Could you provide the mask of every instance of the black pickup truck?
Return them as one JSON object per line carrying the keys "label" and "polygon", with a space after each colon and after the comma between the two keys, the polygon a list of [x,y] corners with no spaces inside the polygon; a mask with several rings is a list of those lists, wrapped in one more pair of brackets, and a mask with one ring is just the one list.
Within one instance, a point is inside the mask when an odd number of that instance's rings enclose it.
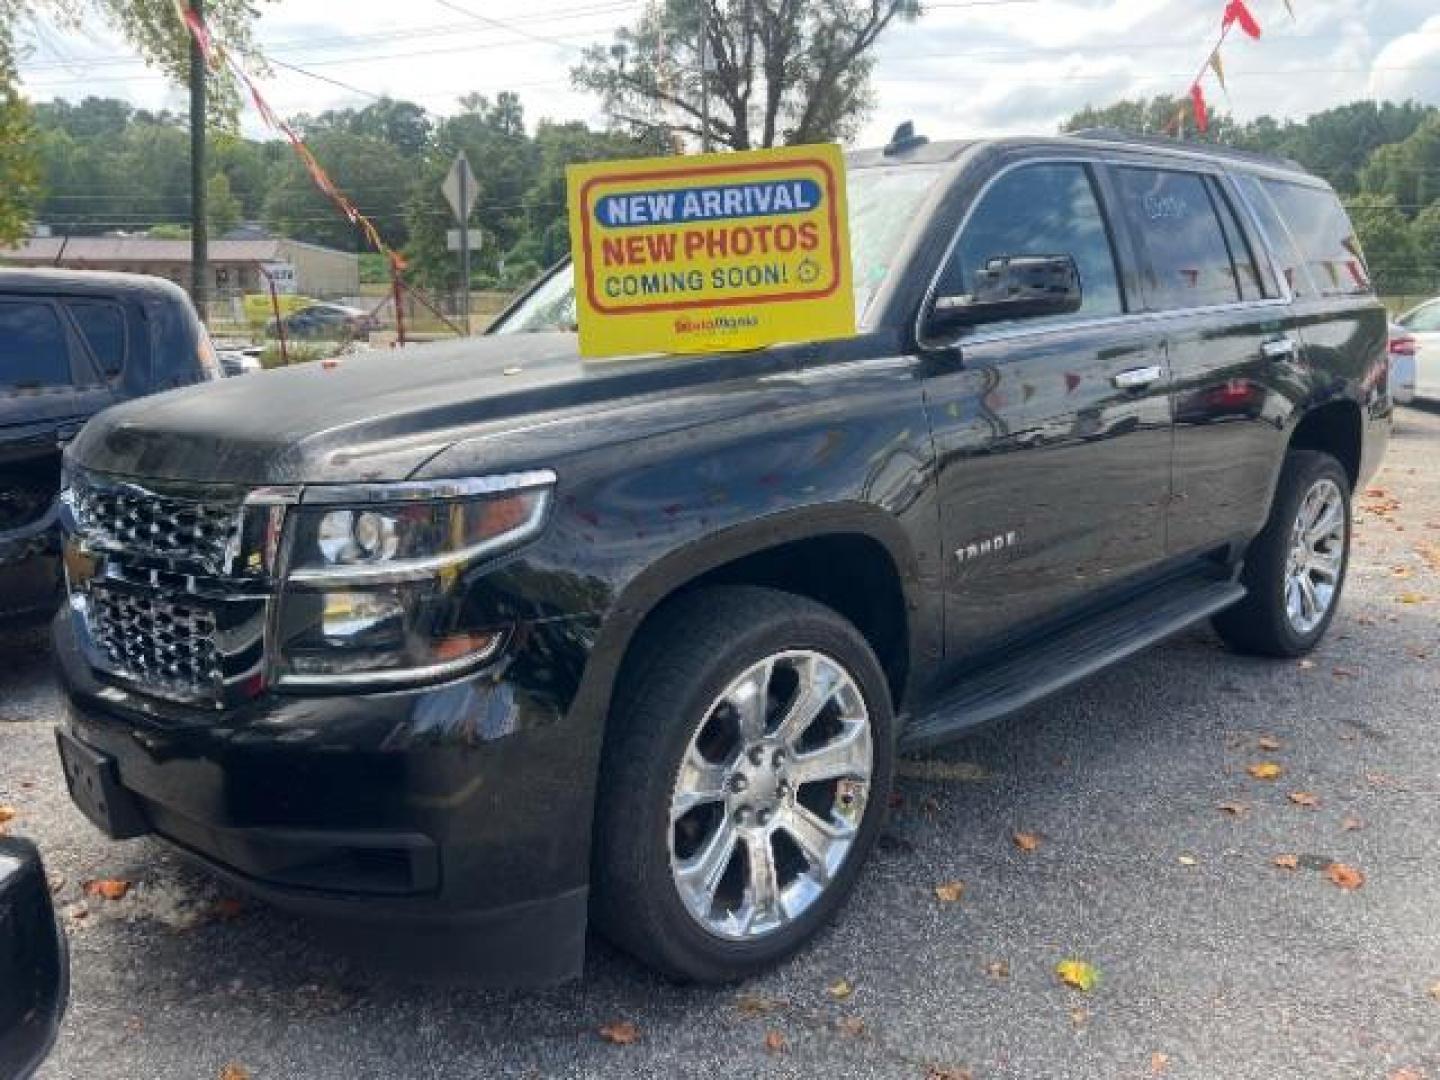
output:
{"label": "black pickup truck", "polygon": [[91,416],[114,403],[220,376],[208,336],[185,292],[166,280],[142,275],[47,269],[0,269],[0,620],[49,619],[62,599],[58,502],[62,449]]}
{"label": "black pickup truck", "polygon": [[74,800],[113,837],[155,833],[273,901],[365,929],[369,943],[514,984],[577,974],[588,922],[645,962],[681,979],[731,980],[771,964],[809,939],[849,894],[884,817],[898,752],[928,747],[1017,708],[1206,618],[1236,650],[1288,658],[1314,647],[1335,613],[1348,561],[1350,493],[1377,468],[1391,424],[1385,320],[1342,205],[1327,186],[1285,161],[1096,133],[1055,139],[930,143],[916,137],[849,158],[848,185],[859,329],[852,338],[721,355],[579,360],[569,268],[559,268],[505,313],[486,338],[284,370],[119,407],[91,422],[66,455],[68,606],[53,626],[69,710],[58,737]]}

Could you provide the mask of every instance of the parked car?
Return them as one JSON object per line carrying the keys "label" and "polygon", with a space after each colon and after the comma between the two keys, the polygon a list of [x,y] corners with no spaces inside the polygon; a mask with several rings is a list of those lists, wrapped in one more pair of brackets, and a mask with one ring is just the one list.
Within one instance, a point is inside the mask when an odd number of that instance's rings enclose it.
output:
{"label": "parked car", "polygon": [[1315,648],[1335,615],[1348,564],[1351,492],[1376,470],[1391,428],[1386,321],[1336,193],[1292,163],[1222,149],[1095,135],[932,144],[918,138],[850,156],[847,183],[859,327],[854,337],[715,355],[579,360],[568,266],[554,269],[483,337],[279,371],[104,414],[71,447],[65,505],[71,606],[53,625],[60,678],[70,703],[59,739],[76,803],[111,837],[159,835],[275,903],[348,921],[375,947],[509,983],[557,980],[581,971],[587,921],[660,972],[687,980],[735,980],[773,964],[808,940],[843,905],[882,826],[899,751],[934,747],[1208,618],[1236,651],[1291,658]]}
{"label": "parked car", "polygon": [[207,335],[185,293],[162,279],[137,275],[63,271],[0,269],[0,620],[52,612],[60,597],[60,551],[57,512],[62,448],[92,415],[117,402],[218,377],[219,369]]}
{"label": "parked car", "polygon": [[[323,338],[329,339],[362,337],[380,328],[379,321],[362,309],[338,304],[320,303],[303,307],[282,317],[286,336],[301,339]],[[271,319],[266,328],[267,336],[278,337],[278,320]]]}
{"label": "parked car", "polygon": [[263,369],[259,348],[226,348],[217,350],[217,357],[224,375],[228,377],[257,373]]}
{"label": "parked car", "polygon": [[1413,396],[1433,402],[1440,402],[1440,298],[1435,298],[1419,305],[1399,317],[1397,321],[1413,341]]}
{"label": "parked car", "polygon": [[1409,404],[1414,400],[1416,377],[1416,357],[1417,345],[1415,337],[1403,326],[1397,323],[1391,323],[1389,331],[1388,351],[1390,359],[1390,383],[1392,396],[1397,404]]}
{"label": "parked car", "polygon": [[0,1075],[11,1080],[28,1080],[52,1048],[68,1001],[69,976],[68,953],[65,937],[55,918],[48,882],[37,849],[28,841],[0,836]]}

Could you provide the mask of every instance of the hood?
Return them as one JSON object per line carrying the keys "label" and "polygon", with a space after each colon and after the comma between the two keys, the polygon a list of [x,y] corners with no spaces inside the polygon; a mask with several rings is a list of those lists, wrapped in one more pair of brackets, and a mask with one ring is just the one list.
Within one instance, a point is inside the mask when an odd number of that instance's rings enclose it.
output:
{"label": "hood", "polygon": [[203,384],[115,406],[93,419],[72,446],[72,459],[83,468],[137,478],[252,485],[400,480],[479,425],[740,375],[786,364],[785,350],[691,358],[641,358],[582,363],[575,334],[545,333],[490,336],[351,355],[330,366],[314,363]]}

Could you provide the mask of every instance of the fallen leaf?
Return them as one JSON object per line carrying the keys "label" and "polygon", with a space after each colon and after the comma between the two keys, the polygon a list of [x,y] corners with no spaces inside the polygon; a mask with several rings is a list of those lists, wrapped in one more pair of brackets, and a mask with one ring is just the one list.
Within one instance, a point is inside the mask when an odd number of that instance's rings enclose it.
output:
{"label": "fallen leaf", "polygon": [[616,1021],[601,1026],[598,1030],[599,1036],[605,1041],[614,1045],[627,1046],[636,1042],[639,1037],[639,1029],[635,1023],[628,1021]]}
{"label": "fallen leaf", "polygon": [[1087,992],[1091,990],[1099,983],[1099,973],[1093,966],[1083,961],[1074,959],[1068,959],[1057,964],[1055,971],[1060,980],[1069,986]]}
{"label": "fallen leaf", "polygon": [[82,887],[85,894],[92,896],[114,901],[122,899],[129,891],[132,883],[123,879],[96,879],[84,882]]}
{"label": "fallen leaf", "polygon": [[1299,865],[1298,856],[1293,854],[1282,854],[1275,856],[1272,860],[1272,864],[1277,867],[1288,870],[1297,870]]}
{"label": "fallen leaf", "polygon": [[1183,866],[1190,867],[1197,865],[1197,861],[1195,857],[1188,855],[1179,855],[1178,860],[1179,864]]}
{"label": "fallen leaf", "polygon": [[758,994],[745,993],[738,996],[736,1000],[737,1009],[745,1016],[759,1016],[780,1010],[786,1003],[780,1000],[766,997]]}
{"label": "fallen leaf", "polygon": [[1088,1010],[1083,1007],[1076,1006],[1070,1010],[1070,1018],[1073,1026],[1077,1028],[1082,1027],[1088,1022],[1089,1018]]}
{"label": "fallen leaf", "polygon": [[1411,577],[1413,573],[1412,568],[1404,566],[1396,566],[1391,568],[1391,577],[1398,579],[1407,579]]}
{"label": "fallen leaf", "polygon": [[1401,604],[1408,605],[1424,604],[1428,598],[1423,594],[1412,592],[1407,592],[1401,594],[1396,597],[1396,601]]}
{"label": "fallen leaf", "polygon": [[1334,862],[1326,869],[1325,874],[1327,878],[1339,887],[1347,891],[1352,891],[1361,887],[1365,883],[1365,878],[1362,872],[1354,868],[1338,862]]}
{"label": "fallen leaf", "polygon": [[930,1065],[926,1067],[925,1080],[973,1080],[973,1073],[969,1068],[958,1066],[948,1066]]}
{"label": "fallen leaf", "polygon": [[1364,614],[1355,615],[1354,621],[1359,625],[1369,627],[1377,626],[1377,620],[1372,616]]}
{"label": "fallen leaf", "polygon": [[7,805],[0,805],[0,830],[18,815],[18,811],[13,806]]}
{"label": "fallen leaf", "polygon": [[1431,985],[1428,991],[1429,995],[1438,1002],[1440,1002],[1440,981],[1438,981]]}
{"label": "fallen leaf", "polygon": [[251,1073],[242,1063],[232,1061],[226,1064],[220,1071],[218,1080],[251,1080]]}
{"label": "fallen leaf", "polygon": [[1267,761],[1255,763],[1247,767],[1247,771],[1251,777],[1260,780],[1274,780],[1283,775],[1284,769],[1280,764]]}
{"label": "fallen leaf", "polygon": [[1395,1071],[1390,1074],[1389,1080],[1425,1080],[1424,1074],[1419,1070],[1414,1068],[1406,1067]]}
{"label": "fallen leaf", "polygon": [[62,914],[67,918],[73,921],[81,921],[88,917],[89,911],[88,907],[82,900],[71,904],[62,909]]}
{"label": "fallen leaf", "polygon": [[1025,832],[1016,832],[1013,837],[1014,844],[1020,850],[1027,853],[1034,852],[1041,844],[1041,837],[1035,833]]}
{"label": "fallen leaf", "polygon": [[1281,749],[1281,744],[1279,740],[1272,736],[1264,736],[1259,738],[1256,745],[1261,751],[1272,752],[1277,751]]}
{"label": "fallen leaf", "polygon": [[1222,812],[1230,816],[1238,818],[1243,817],[1249,813],[1249,809],[1248,805],[1237,802],[1228,802],[1218,804],[1217,808]]}
{"label": "fallen leaf", "polygon": [[1360,819],[1353,817],[1346,817],[1342,822],[1342,829],[1345,831],[1358,831],[1364,827],[1364,822]]}
{"label": "fallen leaf", "polygon": [[1007,961],[1003,960],[995,960],[987,962],[984,969],[987,975],[996,978],[1008,978],[1010,975],[1010,967]]}
{"label": "fallen leaf", "polygon": [[961,900],[964,890],[964,882],[954,880],[937,885],[934,889],[935,896],[942,903],[955,903]]}
{"label": "fallen leaf", "polygon": [[865,1022],[860,1017],[854,1016],[842,1016],[835,1021],[835,1028],[842,1035],[854,1038],[864,1035],[866,1030]]}
{"label": "fallen leaf", "polygon": [[1162,1052],[1155,1052],[1151,1054],[1150,1065],[1150,1071],[1152,1075],[1161,1075],[1167,1071],[1169,1064],[1169,1056]]}
{"label": "fallen leaf", "polygon": [[772,1054],[785,1052],[788,1048],[787,1040],[782,1032],[773,1029],[768,1031],[765,1036],[764,1043],[766,1050]]}
{"label": "fallen leaf", "polygon": [[853,993],[854,988],[848,979],[841,977],[827,987],[827,992],[830,997],[835,1000],[843,1000],[849,998]]}
{"label": "fallen leaf", "polygon": [[231,921],[239,917],[244,911],[244,903],[237,899],[228,897],[217,900],[210,909],[211,917],[219,921]]}
{"label": "fallen leaf", "polygon": [[1359,672],[1353,669],[1341,667],[1337,667],[1333,669],[1333,676],[1338,679],[1345,680],[1351,680],[1359,678]]}
{"label": "fallen leaf", "polygon": [[1313,808],[1319,806],[1319,801],[1318,797],[1311,793],[1302,791],[1297,791],[1289,793],[1288,798],[1291,803],[1300,806],[1308,808]]}

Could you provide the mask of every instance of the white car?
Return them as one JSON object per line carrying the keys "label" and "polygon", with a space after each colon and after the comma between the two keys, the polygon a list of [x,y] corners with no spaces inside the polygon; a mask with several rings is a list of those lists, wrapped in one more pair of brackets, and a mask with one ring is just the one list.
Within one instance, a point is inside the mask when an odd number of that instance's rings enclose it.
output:
{"label": "white car", "polygon": [[1440,402],[1440,296],[1419,305],[1399,317],[1397,321],[1414,341],[1414,398]]}

